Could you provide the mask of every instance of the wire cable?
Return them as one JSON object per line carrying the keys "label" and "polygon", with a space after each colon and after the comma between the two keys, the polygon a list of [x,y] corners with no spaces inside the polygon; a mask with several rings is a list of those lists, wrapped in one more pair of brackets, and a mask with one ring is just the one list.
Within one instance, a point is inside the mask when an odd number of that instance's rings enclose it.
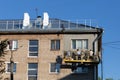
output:
{"label": "wire cable", "polygon": [[103,45],[108,44],[119,43],[120,43],[120,41],[113,41],[111,42],[102,43],[105,44]]}
{"label": "wire cable", "polygon": [[109,45],[103,45],[106,46],[116,49],[120,49],[120,47],[113,46]]}

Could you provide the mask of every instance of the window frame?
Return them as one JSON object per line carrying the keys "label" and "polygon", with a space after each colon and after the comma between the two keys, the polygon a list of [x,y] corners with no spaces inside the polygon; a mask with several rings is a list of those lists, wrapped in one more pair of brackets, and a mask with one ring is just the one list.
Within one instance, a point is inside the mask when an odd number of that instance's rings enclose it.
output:
{"label": "window frame", "polygon": [[[52,63],[49,63],[49,73],[52,74],[57,74],[61,72],[59,71],[58,73],[56,70],[56,63],[54,62],[50,62]],[[51,67],[53,66],[51,64],[54,64],[54,71],[52,73]]]}
{"label": "window frame", "polygon": [[[7,50],[10,50],[14,51],[18,49],[18,40],[15,39],[11,40],[9,40],[9,43],[12,41],[12,44],[10,44],[7,46]],[[17,43],[16,44],[15,48],[12,46],[14,46],[13,42]],[[11,49],[10,48],[11,46]]]}
{"label": "window frame", "polygon": [[[89,71],[88,67],[77,67],[77,69],[73,71],[73,73],[78,74],[84,74],[89,72]],[[78,68],[82,69],[79,71],[78,72],[79,69]]]}
{"label": "window frame", "polygon": [[[29,40],[28,47],[29,45],[28,50],[28,54],[29,52],[28,57],[34,57],[34,58],[38,57],[39,51],[39,40],[35,39],[36,40]],[[30,41],[37,41],[37,44],[33,45],[30,45]],[[30,51],[30,48],[37,48],[37,50],[35,51]],[[29,54],[36,54],[34,56]]]}
{"label": "window frame", "polygon": [[[8,72],[8,64],[10,64],[10,62],[5,62],[6,63],[6,67],[5,72],[10,74],[10,72]],[[17,72],[17,64],[18,64],[18,62],[14,62],[14,64],[16,64],[16,67],[15,67],[16,69],[14,73],[14,67],[13,67],[13,73],[15,74]],[[13,66],[14,66],[14,65]],[[10,66],[9,67],[10,67]]]}
{"label": "window frame", "polygon": [[[89,45],[88,39],[71,39],[71,49],[88,49],[88,43]],[[76,41],[81,41],[81,48],[77,48],[77,44]],[[75,40],[75,48],[73,48],[73,40]],[[86,48],[83,47],[85,47],[84,43],[86,40],[86,45],[87,43]]]}
{"label": "window frame", "polygon": [[[27,66],[27,80],[29,80],[29,78],[30,76],[35,77],[37,78],[36,80],[38,80],[38,68],[38,63],[28,63]],[[37,64],[37,68],[35,69],[29,69],[29,64]],[[37,71],[37,75],[33,75],[29,75],[29,70]]]}
{"label": "window frame", "polygon": [[[61,43],[60,39],[53,39],[52,41],[51,39],[51,43],[50,47],[51,51],[52,51],[60,50],[60,42]],[[54,47],[52,47],[52,42],[53,40],[53,43]],[[57,44],[57,42],[58,41],[59,44]],[[57,46],[57,45],[58,45],[58,49]]]}

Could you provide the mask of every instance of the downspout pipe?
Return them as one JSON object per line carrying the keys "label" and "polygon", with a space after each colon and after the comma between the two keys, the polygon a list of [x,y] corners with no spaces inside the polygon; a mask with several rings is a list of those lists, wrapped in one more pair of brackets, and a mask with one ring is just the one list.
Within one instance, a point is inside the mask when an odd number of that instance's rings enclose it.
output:
{"label": "downspout pipe", "polygon": [[100,29],[100,35],[99,33],[97,37],[93,42],[93,52],[95,55],[95,46],[96,48],[95,43],[103,34],[103,29]]}
{"label": "downspout pipe", "polygon": [[[103,29],[100,29],[100,33],[98,33],[98,35],[94,41],[93,42],[93,56],[95,53],[95,49],[96,45],[95,47],[95,42],[102,37],[103,33]],[[94,73],[93,71],[94,78],[92,79],[97,80],[99,79],[97,79],[98,77],[98,65],[94,65]]]}

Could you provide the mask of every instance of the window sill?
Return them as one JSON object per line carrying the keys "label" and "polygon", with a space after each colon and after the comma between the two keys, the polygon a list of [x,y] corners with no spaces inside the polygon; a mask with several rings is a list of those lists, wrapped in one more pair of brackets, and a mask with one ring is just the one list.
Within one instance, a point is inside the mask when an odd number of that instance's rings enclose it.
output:
{"label": "window sill", "polygon": [[[7,74],[11,74],[11,72],[4,72]],[[13,74],[16,74],[16,72],[13,72]]]}
{"label": "window sill", "polygon": [[28,56],[28,58],[38,58],[38,56]]}
{"label": "window sill", "polygon": [[56,75],[60,73],[61,72],[49,72],[50,75]]}

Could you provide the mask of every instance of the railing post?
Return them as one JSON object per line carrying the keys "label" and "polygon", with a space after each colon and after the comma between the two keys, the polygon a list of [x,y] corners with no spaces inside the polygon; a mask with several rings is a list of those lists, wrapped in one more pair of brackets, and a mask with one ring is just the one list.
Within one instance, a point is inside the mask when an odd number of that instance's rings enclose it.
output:
{"label": "railing post", "polygon": [[68,29],[70,29],[70,19],[68,22]]}
{"label": "railing post", "polygon": [[91,18],[90,20],[90,28],[91,30],[92,23],[91,22]]}
{"label": "railing post", "polygon": [[85,30],[86,28],[86,18],[85,20]]}
{"label": "railing post", "polygon": [[78,20],[76,20],[76,24],[77,22],[76,27],[77,29],[78,27]]}
{"label": "railing post", "polygon": [[21,19],[19,22],[19,30],[21,26],[20,23],[21,25]]}
{"label": "railing post", "polygon": [[13,27],[12,27],[14,30],[14,20],[13,23]]}
{"label": "railing post", "polygon": [[6,24],[6,29],[8,29],[8,20]]}
{"label": "railing post", "polygon": [[59,30],[61,27],[60,23],[61,24],[60,20],[59,19]]}

